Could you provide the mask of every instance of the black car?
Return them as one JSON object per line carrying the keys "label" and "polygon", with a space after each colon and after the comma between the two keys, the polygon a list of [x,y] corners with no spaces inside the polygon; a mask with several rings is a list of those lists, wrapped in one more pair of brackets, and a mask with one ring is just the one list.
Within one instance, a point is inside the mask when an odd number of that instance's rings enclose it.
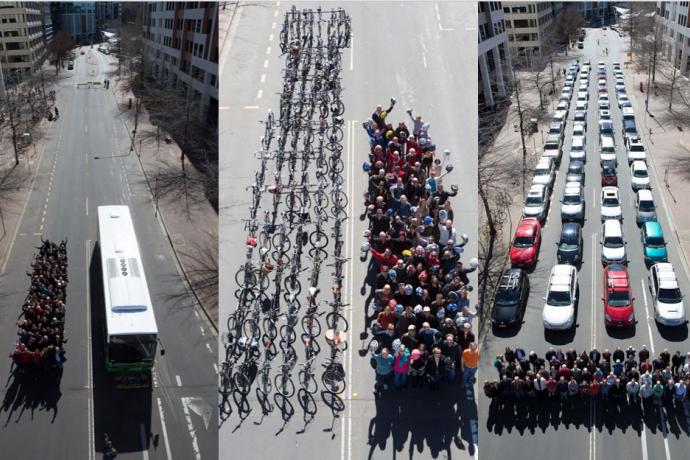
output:
{"label": "black car", "polygon": [[566,182],[576,182],[584,185],[585,175],[584,163],[580,160],[572,160],[569,164],[566,177]]}
{"label": "black car", "polygon": [[557,258],[559,264],[569,264],[574,265],[580,262],[582,258],[583,241],[581,225],[576,222],[563,223],[560,239],[558,243]]}
{"label": "black car", "polygon": [[494,299],[494,303],[491,315],[491,320],[493,325],[499,327],[505,327],[515,325],[521,323],[525,310],[529,293],[529,281],[526,272],[519,268],[512,268],[505,270],[502,276]]}

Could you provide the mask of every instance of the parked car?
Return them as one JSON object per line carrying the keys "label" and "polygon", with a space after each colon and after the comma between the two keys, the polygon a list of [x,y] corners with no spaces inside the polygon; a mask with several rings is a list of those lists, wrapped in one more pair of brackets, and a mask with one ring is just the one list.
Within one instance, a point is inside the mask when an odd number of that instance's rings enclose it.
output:
{"label": "parked car", "polygon": [[644,261],[647,266],[660,262],[668,262],[668,255],[662,229],[658,221],[649,221],[642,224],[641,237],[644,255]]}
{"label": "parked car", "polygon": [[602,168],[601,175],[601,183],[602,187],[605,186],[617,186],[617,176],[615,167],[611,166],[606,166]]}
{"label": "parked car", "polygon": [[547,188],[552,189],[556,174],[554,161],[552,157],[543,156],[536,165],[533,176],[532,183],[546,186]]}
{"label": "parked car", "polygon": [[571,183],[569,182],[578,183],[584,187],[585,176],[585,172],[584,163],[580,160],[574,160],[569,163],[568,168],[566,175],[566,183]]}
{"label": "parked car", "polygon": [[585,204],[583,188],[580,184],[574,184],[570,183],[565,189],[561,203],[561,218],[564,220],[580,220],[584,219],[585,211]]}
{"label": "parked car", "polygon": [[579,263],[582,259],[583,241],[581,224],[575,222],[564,222],[562,226],[560,238],[557,244],[557,259],[559,264],[570,264],[575,265]]}
{"label": "parked car", "polygon": [[509,255],[511,263],[514,267],[530,268],[536,264],[541,241],[541,226],[538,219],[534,218],[522,218],[517,227],[510,249]]}
{"label": "parked car", "polygon": [[657,219],[652,193],[649,189],[642,189],[637,191],[635,203],[636,215],[636,221],[638,225],[645,222],[658,220]]}
{"label": "parked car", "polygon": [[623,240],[622,227],[620,221],[615,219],[609,219],[604,221],[602,233],[602,253],[601,258],[604,265],[615,263],[623,264],[627,264],[627,258],[624,239]]}
{"label": "parked car", "polygon": [[586,161],[586,143],[585,145],[586,138],[583,131],[578,131],[577,136],[574,132],[571,142],[571,148],[569,153],[569,157],[571,161],[575,160],[579,160]]}
{"label": "parked car", "polygon": [[654,307],[655,320],[661,324],[668,326],[677,326],[685,323],[685,316],[683,298],[673,266],[669,263],[658,263],[651,266],[649,271],[648,282],[653,301]]}
{"label": "parked car", "polygon": [[638,160],[646,162],[647,156],[645,147],[640,138],[638,136],[629,139],[627,146],[627,154],[628,164],[630,164],[634,161]]}
{"label": "parked car", "polygon": [[542,185],[532,185],[528,191],[522,211],[523,217],[535,217],[542,223],[545,221],[548,211],[550,195],[548,188]]}
{"label": "parked car", "polygon": [[604,305],[604,315],[606,327],[629,327],[635,324],[634,300],[632,293],[627,266],[620,264],[612,264],[605,267],[603,276],[604,280],[604,297],[602,298]]}
{"label": "parked car", "polygon": [[622,212],[618,189],[617,187],[607,186],[602,188],[601,193],[601,201],[600,205],[601,220],[604,221],[608,219],[613,219],[622,220]]}
{"label": "parked car", "polygon": [[577,277],[577,271],[573,265],[559,264],[554,266],[549,277],[546,293],[543,311],[543,322],[545,329],[552,330],[565,330],[573,327],[578,284]]}
{"label": "parked car", "polygon": [[632,162],[630,166],[631,176],[631,181],[632,189],[635,191],[646,188],[650,188],[650,180],[646,163],[640,160],[637,160]]}
{"label": "parked car", "polygon": [[502,275],[494,299],[494,303],[491,315],[492,324],[497,327],[506,327],[518,324],[522,321],[526,307],[529,293],[529,280],[527,275],[524,270],[517,268],[508,268]]}

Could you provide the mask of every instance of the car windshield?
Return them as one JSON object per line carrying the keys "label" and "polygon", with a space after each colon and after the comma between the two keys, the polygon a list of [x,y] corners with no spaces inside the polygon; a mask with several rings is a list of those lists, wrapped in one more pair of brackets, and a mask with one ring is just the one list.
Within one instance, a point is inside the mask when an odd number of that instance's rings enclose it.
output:
{"label": "car windshield", "polygon": [[640,178],[644,178],[648,177],[647,170],[643,169],[635,169],[634,172],[634,177]]}
{"label": "car windshield", "polygon": [[614,237],[609,237],[605,238],[604,242],[604,246],[608,247],[609,248],[619,248],[623,247],[624,243],[622,237],[616,236]]}
{"label": "car windshield", "polygon": [[603,201],[602,205],[606,207],[617,207],[619,204],[618,199],[614,197],[605,197]]}
{"label": "car windshield", "polygon": [[555,126],[551,126],[551,127],[549,130],[549,134],[560,134],[561,131],[560,126],[556,125]]}
{"label": "car windshield", "polygon": [[658,296],[657,297],[660,302],[665,303],[678,303],[682,300],[682,296],[678,288],[668,289],[660,288],[658,292]]}
{"label": "car windshield", "polygon": [[626,289],[626,291],[609,291],[608,305],[614,307],[624,307],[630,305],[630,300],[629,293]]}
{"label": "car windshield", "polygon": [[515,290],[502,289],[498,289],[495,299],[495,305],[500,306],[514,306],[516,302]]}
{"label": "car windshield", "polygon": [[571,150],[574,151],[582,151],[583,149],[583,145],[574,144],[571,146]]}
{"label": "car windshield", "polygon": [[630,151],[642,152],[645,150],[642,144],[632,144],[630,147]]}
{"label": "car windshield", "polygon": [[535,170],[535,175],[538,176],[544,175],[548,175],[550,174],[550,170],[546,168],[542,169],[543,168],[538,168],[536,169]]}
{"label": "car windshield", "polygon": [[561,240],[560,244],[559,245],[559,249],[564,250],[573,250],[577,249],[578,245],[575,242],[566,240]]}
{"label": "car windshield", "polygon": [[532,247],[534,243],[534,237],[528,236],[517,236],[513,244],[514,247],[523,248],[525,248]]}
{"label": "car windshield", "polygon": [[564,195],[563,203],[566,204],[579,204],[581,203],[581,199],[579,195],[566,195],[565,197]]}
{"label": "car windshield", "polygon": [[665,246],[665,243],[663,237],[648,237],[646,241],[646,245],[650,247],[661,247]]}
{"label": "car windshield", "polygon": [[645,212],[649,212],[654,210],[654,206],[653,202],[649,201],[640,201],[639,204],[639,210]]}
{"label": "car windshield", "polygon": [[609,133],[612,132],[612,124],[608,123],[601,123],[600,126],[601,132],[605,133]]}
{"label": "car windshield", "polygon": [[541,197],[537,195],[538,196],[528,196],[526,200],[526,204],[529,205],[541,205],[542,203],[542,199]]}
{"label": "car windshield", "polygon": [[547,298],[547,304],[553,306],[566,306],[571,304],[570,292],[564,291],[550,291]]}

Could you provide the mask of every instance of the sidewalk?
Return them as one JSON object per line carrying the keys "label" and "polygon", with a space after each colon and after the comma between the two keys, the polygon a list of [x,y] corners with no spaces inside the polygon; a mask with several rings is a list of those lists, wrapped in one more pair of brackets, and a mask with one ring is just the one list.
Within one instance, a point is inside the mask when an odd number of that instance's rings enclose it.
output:
{"label": "sidewalk", "polygon": [[[685,172],[687,167],[679,167],[681,161],[686,163],[690,155],[690,133],[687,132],[688,126],[675,122],[672,115],[668,110],[669,95],[664,88],[671,83],[660,71],[656,75],[656,80],[660,87],[657,97],[653,90],[649,98],[649,111],[653,117],[645,113],[645,102],[647,95],[647,75],[635,72],[631,69],[624,72],[628,94],[635,110],[638,130],[647,148],[649,167],[653,169],[657,180],[657,190],[660,194],[669,213],[669,223],[673,230],[683,252],[683,261],[686,272],[690,277],[690,270],[688,266],[690,251],[690,214],[687,206],[690,193],[690,181]],[[679,111],[690,111],[687,106],[683,106],[674,100],[674,107]],[[676,82],[676,88],[680,85],[687,85],[688,81],[681,76]],[[641,93],[639,89],[640,81],[644,82],[645,92]],[[622,63],[625,55],[621,54],[620,62]],[[681,131],[677,126],[681,125]]]}
{"label": "sidewalk", "polygon": [[[143,136],[143,133],[156,132],[156,126],[151,123],[147,110],[143,107],[139,116],[135,146],[140,162],[157,202],[159,214],[175,254],[195,296],[210,320],[218,328],[218,216],[206,197],[204,186],[205,178],[187,158],[184,162],[185,166],[185,174],[183,174],[180,160],[182,152],[175,142],[166,143],[165,139],[168,133],[160,131],[160,143],[152,136]],[[130,92],[121,91],[117,75],[113,75],[111,91],[121,111],[130,136],[134,127],[134,109],[128,109],[128,99],[137,100]]]}

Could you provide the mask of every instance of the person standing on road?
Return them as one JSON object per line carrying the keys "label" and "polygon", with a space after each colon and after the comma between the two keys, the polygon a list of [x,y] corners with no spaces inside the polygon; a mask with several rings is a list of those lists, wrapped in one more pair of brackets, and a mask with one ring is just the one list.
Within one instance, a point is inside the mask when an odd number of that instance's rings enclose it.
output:
{"label": "person standing on road", "polygon": [[432,356],[428,360],[426,366],[426,372],[428,376],[430,384],[430,388],[433,390],[438,390],[446,365],[444,358],[439,347],[433,347]]}
{"label": "person standing on road", "polygon": [[386,125],[385,120],[388,115],[393,109],[395,105],[396,101],[393,97],[390,100],[390,105],[388,109],[384,111],[382,106],[377,106],[374,112],[371,117],[372,121],[376,124],[377,128],[384,131],[386,130]]}
{"label": "person standing on road", "polygon": [[626,385],[627,394],[628,398],[628,404],[637,404],[640,390],[640,385],[633,377]]}
{"label": "person standing on road", "polygon": [[380,354],[374,353],[374,358],[376,362],[376,381],[374,391],[376,393],[382,389],[387,390],[392,377],[394,358],[390,353],[388,348],[384,347]]}
{"label": "person standing on road", "polygon": [[408,377],[410,361],[409,362],[410,352],[403,344],[401,344],[395,354],[393,367],[394,373],[394,385],[397,390],[407,385],[407,377]]}
{"label": "person standing on road", "polygon": [[474,378],[478,368],[479,354],[477,343],[473,341],[467,350],[466,348],[462,353],[462,377],[461,382],[463,386],[471,386],[474,382]]}

